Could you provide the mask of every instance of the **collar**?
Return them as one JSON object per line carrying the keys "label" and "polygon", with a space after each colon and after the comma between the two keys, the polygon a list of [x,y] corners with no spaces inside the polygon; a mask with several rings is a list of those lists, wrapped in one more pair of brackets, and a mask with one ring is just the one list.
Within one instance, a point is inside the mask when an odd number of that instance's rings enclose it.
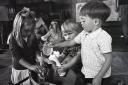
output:
{"label": "collar", "polygon": [[98,29],[88,34],[95,35],[101,32],[102,30],[102,28],[98,28]]}
{"label": "collar", "polygon": [[87,35],[93,38],[95,37],[99,37],[97,36],[101,33],[102,29],[103,28],[100,28],[95,31],[90,33],[86,32]]}

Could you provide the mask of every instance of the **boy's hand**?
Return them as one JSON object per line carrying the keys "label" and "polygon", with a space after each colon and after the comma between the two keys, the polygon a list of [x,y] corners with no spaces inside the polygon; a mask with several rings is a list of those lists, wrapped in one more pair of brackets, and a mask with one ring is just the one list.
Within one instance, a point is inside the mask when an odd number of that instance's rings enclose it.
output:
{"label": "boy's hand", "polygon": [[103,79],[99,77],[95,77],[92,82],[92,85],[101,85],[102,80]]}

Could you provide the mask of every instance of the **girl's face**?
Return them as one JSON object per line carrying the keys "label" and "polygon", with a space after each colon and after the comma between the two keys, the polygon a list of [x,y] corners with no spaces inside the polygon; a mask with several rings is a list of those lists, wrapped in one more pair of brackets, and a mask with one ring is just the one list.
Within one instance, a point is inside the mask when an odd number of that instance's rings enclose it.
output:
{"label": "girl's face", "polygon": [[88,32],[92,32],[95,26],[95,20],[91,18],[88,16],[80,16],[80,21],[82,26],[84,30]]}
{"label": "girl's face", "polygon": [[68,32],[62,32],[63,34],[63,38],[64,36],[65,40],[71,40],[75,38],[77,34],[77,32],[75,31],[70,31]]}
{"label": "girl's face", "polygon": [[32,24],[25,22],[23,25],[22,30],[21,28],[21,33],[22,37],[26,37],[30,36],[33,31],[33,24]]}

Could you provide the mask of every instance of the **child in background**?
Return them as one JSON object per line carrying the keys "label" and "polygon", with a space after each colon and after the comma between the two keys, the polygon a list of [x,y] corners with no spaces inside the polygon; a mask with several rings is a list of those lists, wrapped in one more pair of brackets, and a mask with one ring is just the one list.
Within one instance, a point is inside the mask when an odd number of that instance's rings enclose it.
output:
{"label": "child in background", "polygon": [[[50,29],[48,33],[47,31],[47,35],[46,33],[45,35],[41,37],[42,38],[40,39],[44,41],[44,45],[43,43],[42,47],[47,47],[48,44],[53,43],[58,43],[62,41],[63,40],[61,30],[60,29],[60,25],[58,21],[57,20],[53,20],[51,23],[50,27],[48,28]],[[48,58],[51,54],[46,55],[44,51],[45,50],[48,50],[48,48],[46,49],[41,48],[44,49],[42,50],[43,52],[42,53],[45,58],[46,62],[49,63],[50,62],[51,63],[48,59]],[[59,49],[55,48],[51,51],[58,51],[58,52],[63,49]]]}
{"label": "child in background", "polygon": [[52,21],[50,26],[49,29],[50,29],[47,33],[46,35],[45,33],[45,35],[41,37],[41,39],[44,43],[43,42],[41,46],[40,44],[40,50],[42,51],[41,55],[42,53],[42,57],[38,57],[38,60],[42,60],[40,61],[40,65],[46,64],[44,65],[49,68],[47,69],[50,71],[48,77],[48,81],[52,82],[53,83],[57,83],[55,82],[54,81],[54,73],[56,75],[55,71],[53,71],[57,69],[56,63],[55,62],[50,60],[49,57],[55,52],[53,51],[61,52],[59,51],[63,49],[53,48],[55,49],[51,48],[47,48],[49,47],[47,45],[51,43],[58,43],[62,41],[63,40],[62,35],[60,28],[59,22],[57,20],[53,20],[55,21]]}
{"label": "child in background", "polygon": [[[66,71],[71,69],[75,72],[76,78],[77,81],[75,82],[79,83],[79,84],[76,85],[80,85],[80,84],[81,83],[77,80],[81,79],[78,77],[80,75],[81,71],[80,72],[82,65],[80,58],[79,60],[75,65],[71,64],[75,62],[73,61],[78,58],[77,57],[81,58],[79,57],[80,55],[80,48],[81,50],[80,46],[81,48],[80,44],[77,44],[71,47],[68,47],[64,48],[64,50],[59,58],[60,61],[62,65],[59,69],[58,72],[66,72]],[[66,20],[61,26],[61,29],[64,39],[67,41],[74,39],[82,30],[82,26],[78,23],[74,22],[76,21],[71,19],[70,20]]]}
{"label": "child in background", "polygon": [[[58,42],[62,40],[62,36],[60,30],[59,23],[58,22],[54,20],[55,21],[52,21],[50,26],[49,29],[50,29],[45,35],[41,37],[41,39],[43,42],[40,46],[40,50],[42,51],[42,55],[45,59],[47,63],[49,63],[48,56],[49,58],[50,54],[46,54],[50,52],[47,52],[47,50],[47,48],[45,49],[43,48],[47,47],[47,45],[47,44],[52,43],[54,43],[58,41]],[[45,51],[46,51],[45,53],[44,51]]]}
{"label": "child in background", "polygon": [[36,17],[36,26],[35,33],[38,39],[40,39],[42,35],[43,37],[48,31],[48,29],[44,21],[41,16],[41,13],[38,14],[37,12]]}
{"label": "child in background", "polygon": [[[31,84],[35,85],[39,85],[38,82],[38,78],[37,73],[41,73],[39,71],[44,68],[37,65],[36,62],[36,55],[37,55],[39,51],[37,39],[36,39],[34,31],[35,23],[35,18],[32,10],[31,12],[29,8],[23,8],[23,10],[22,10],[16,14],[16,16],[14,20],[13,26],[13,30],[9,36],[9,47],[12,55],[12,59],[13,63],[12,67],[11,80],[13,84],[18,85],[31,85]],[[30,73],[31,71],[31,75],[30,77]]]}
{"label": "child in background", "polygon": [[84,78],[84,85],[89,85],[87,84],[96,85],[110,85],[111,67],[111,62],[112,58],[111,54],[112,50],[112,45],[111,47],[112,40],[111,36],[104,30],[102,28],[102,23],[106,21],[110,14],[110,8],[101,1],[99,1],[95,0],[95,1],[92,0],[88,2],[81,8],[80,13],[80,19],[82,26],[84,30],[80,33],[72,40],[63,42],[63,43],[56,44],[52,47],[61,47],[72,46],[76,44],[81,44],[81,58],[83,66],[81,70],[83,74]]}
{"label": "child in background", "polygon": [[[75,22],[75,20],[67,20],[61,25],[61,29],[64,39],[67,41],[74,39],[82,30],[82,29],[81,25]],[[66,64],[70,62],[71,60],[77,53],[80,49],[80,45],[78,43],[77,45],[70,47],[68,47],[64,48],[64,49],[60,57],[59,58],[59,59],[62,64]],[[66,68],[65,69],[66,71]]]}
{"label": "child in background", "polygon": [[45,35],[40,38],[44,41],[47,41],[49,43],[57,43],[62,41],[62,34],[60,29],[60,25],[58,21],[57,20],[53,20],[51,23],[51,24],[49,28],[50,29],[49,32]]}

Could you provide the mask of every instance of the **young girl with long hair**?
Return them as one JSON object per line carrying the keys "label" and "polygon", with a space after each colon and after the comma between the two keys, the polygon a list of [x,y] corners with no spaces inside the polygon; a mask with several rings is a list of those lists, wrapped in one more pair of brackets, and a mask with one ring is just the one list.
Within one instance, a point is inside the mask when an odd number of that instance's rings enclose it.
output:
{"label": "young girl with long hair", "polygon": [[[38,43],[35,37],[34,29],[35,27],[35,21],[34,12],[30,11],[28,8],[24,8],[24,9],[17,13],[15,18],[14,21],[13,26],[13,30],[11,34],[10,33],[9,46],[10,50],[12,54],[12,64],[13,62],[12,69],[11,80],[13,84],[18,85],[39,85],[35,82],[37,78],[36,72],[37,74],[41,68],[41,67],[36,64],[36,55],[38,52]],[[31,70],[31,75],[33,75],[35,79],[30,78],[30,72]]]}

